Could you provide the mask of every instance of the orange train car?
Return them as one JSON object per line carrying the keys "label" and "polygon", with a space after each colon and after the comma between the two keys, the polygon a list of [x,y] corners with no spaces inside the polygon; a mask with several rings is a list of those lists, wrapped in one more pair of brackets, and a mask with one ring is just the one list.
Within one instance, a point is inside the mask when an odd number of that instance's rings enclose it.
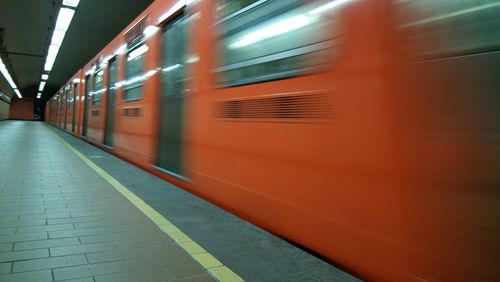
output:
{"label": "orange train car", "polygon": [[500,254],[500,190],[500,118],[498,114],[500,65],[500,37],[495,16],[500,10],[495,1],[473,1],[321,0],[190,1],[157,0],[68,81],[67,85],[47,104],[49,122],[194,193],[263,228],[309,249],[365,279],[389,281],[498,281]]}

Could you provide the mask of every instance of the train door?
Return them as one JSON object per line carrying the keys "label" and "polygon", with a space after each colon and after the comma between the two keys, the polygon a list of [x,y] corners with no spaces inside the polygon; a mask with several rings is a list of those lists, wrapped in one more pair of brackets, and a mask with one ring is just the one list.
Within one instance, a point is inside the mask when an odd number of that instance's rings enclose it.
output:
{"label": "train door", "polygon": [[82,136],[83,136],[87,137],[88,117],[88,105],[90,86],[90,75],[87,75],[85,78],[85,83],[84,98],[83,103],[84,107],[83,112],[83,121]]}
{"label": "train door", "polygon": [[59,96],[57,100],[58,100],[58,115],[58,127],[61,128],[62,122],[63,102],[62,104],[63,96],[61,92],[59,92]]}
{"label": "train door", "polygon": [[67,120],[69,97],[67,89],[63,90],[63,95],[64,95],[62,100],[64,109],[63,110],[64,119],[63,122],[64,122],[63,127],[66,131],[67,127]]}
{"label": "train door", "polygon": [[185,59],[187,44],[186,40],[187,26],[186,16],[183,14],[178,17],[166,25],[162,37],[162,58],[161,87],[159,132],[157,165],[168,173],[178,177],[183,178],[183,136],[185,83],[186,76]]}
{"label": "train door", "polygon": [[106,114],[106,121],[104,141],[104,145],[111,147],[113,146],[114,119],[115,113],[115,104],[116,88],[115,84],[117,81],[117,62],[116,58],[109,61],[108,76],[108,89],[107,93]]}
{"label": "train door", "polygon": [[72,112],[73,112],[72,119],[72,125],[71,132],[74,133],[75,131],[75,127],[77,111],[76,103],[78,95],[78,84],[75,83],[73,86],[72,93],[72,107],[73,105]]}

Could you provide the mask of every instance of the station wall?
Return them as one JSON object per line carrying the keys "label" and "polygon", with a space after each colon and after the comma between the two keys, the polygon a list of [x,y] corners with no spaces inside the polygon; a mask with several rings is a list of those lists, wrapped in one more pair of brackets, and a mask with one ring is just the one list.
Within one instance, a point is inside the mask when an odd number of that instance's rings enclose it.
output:
{"label": "station wall", "polygon": [[31,120],[33,119],[34,109],[34,102],[33,98],[25,98],[21,99],[13,99],[10,110],[10,119],[25,120]]}

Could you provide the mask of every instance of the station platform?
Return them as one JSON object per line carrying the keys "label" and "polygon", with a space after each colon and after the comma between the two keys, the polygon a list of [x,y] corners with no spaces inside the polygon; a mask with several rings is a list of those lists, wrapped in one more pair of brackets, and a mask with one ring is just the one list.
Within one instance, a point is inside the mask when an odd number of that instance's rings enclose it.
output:
{"label": "station platform", "polygon": [[208,281],[359,281],[358,279],[309,253],[171,184],[60,130],[42,122],[4,121],[0,123],[0,281]]}

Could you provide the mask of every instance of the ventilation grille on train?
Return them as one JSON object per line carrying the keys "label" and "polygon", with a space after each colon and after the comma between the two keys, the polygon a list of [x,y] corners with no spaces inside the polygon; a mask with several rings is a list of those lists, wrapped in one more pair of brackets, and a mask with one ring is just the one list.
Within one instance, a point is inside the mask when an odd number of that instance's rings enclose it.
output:
{"label": "ventilation grille on train", "polygon": [[144,17],[131,28],[127,31],[125,35],[125,39],[129,48],[137,44],[143,40],[144,36],[143,32],[146,25],[146,18],[148,17]]}
{"label": "ventilation grille on train", "polygon": [[217,103],[217,117],[227,119],[280,119],[284,120],[305,119],[317,119],[326,118],[330,113],[331,104],[327,95],[323,94],[304,94],[300,95],[290,95],[274,97],[251,99],[246,99],[223,101]]}
{"label": "ventilation grille on train", "polygon": [[92,110],[91,112],[91,116],[99,116],[99,110]]}
{"label": "ventilation grille on train", "polygon": [[123,110],[123,116],[128,117],[139,117],[140,115],[140,108],[126,108],[124,109]]}

